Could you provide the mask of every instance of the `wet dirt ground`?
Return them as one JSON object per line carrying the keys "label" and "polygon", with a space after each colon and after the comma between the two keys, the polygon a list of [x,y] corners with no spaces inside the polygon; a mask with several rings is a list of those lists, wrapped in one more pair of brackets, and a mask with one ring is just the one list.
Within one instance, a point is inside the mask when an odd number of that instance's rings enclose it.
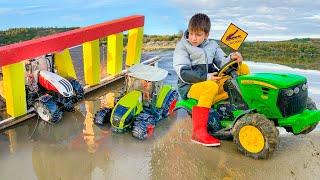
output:
{"label": "wet dirt ground", "polygon": [[280,135],[280,145],[271,158],[267,160],[257,160],[246,157],[237,151],[235,144],[231,141],[223,141],[220,147],[205,147],[195,144],[190,141],[191,135],[191,118],[186,116],[184,120],[178,121],[168,133],[161,140],[157,141],[152,152],[151,164],[152,170],[152,179],[263,179],[267,180],[272,179],[319,179],[320,175],[320,140],[319,142],[320,133],[316,132],[303,136],[295,136],[287,134]]}
{"label": "wet dirt ground", "polygon": [[[92,119],[95,113],[117,89],[123,86],[122,81],[110,84],[105,87],[87,95],[84,101],[78,104],[74,113],[65,113],[61,123],[52,126],[36,118],[27,121],[0,133],[0,179],[68,179],[167,179],[320,179],[320,136],[319,127],[313,132],[307,135],[296,136],[286,133],[281,128],[280,145],[271,158],[267,160],[256,160],[243,156],[232,141],[223,141],[221,147],[211,148],[205,147],[191,143],[190,139],[191,133],[191,118],[184,112],[180,110],[158,124],[153,135],[144,141],[140,141],[132,137],[131,133],[117,134],[111,132],[109,126],[100,127],[93,124]],[[276,65],[261,63],[249,63],[253,71],[283,71],[299,73],[308,77],[310,95],[319,106],[320,99],[319,86],[319,79],[320,72],[299,70]],[[143,58],[148,59],[156,55],[161,55],[163,59],[159,66],[168,70],[169,75],[165,82],[175,86],[176,77],[171,66],[172,52],[156,52],[144,54]]]}

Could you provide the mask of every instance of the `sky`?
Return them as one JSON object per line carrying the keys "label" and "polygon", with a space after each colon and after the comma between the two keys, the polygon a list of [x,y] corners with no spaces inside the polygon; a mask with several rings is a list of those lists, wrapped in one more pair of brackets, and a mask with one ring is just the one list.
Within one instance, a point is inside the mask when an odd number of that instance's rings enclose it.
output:
{"label": "sky", "polygon": [[77,26],[82,27],[137,14],[145,16],[145,23],[144,30],[145,34],[175,34],[187,28],[188,20],[196,13],[205,13],[210,17],[212,25],[210,35],[211,38],[220,39],[226,29],[230,23],[235,24],[248,33],[247,40],[285,40],[295,38],[320,38],[320,0],[270,0],[266,1],[260,0],[174,0],[53,0],[0,0],[0,30],[17,27],[66,27]]}

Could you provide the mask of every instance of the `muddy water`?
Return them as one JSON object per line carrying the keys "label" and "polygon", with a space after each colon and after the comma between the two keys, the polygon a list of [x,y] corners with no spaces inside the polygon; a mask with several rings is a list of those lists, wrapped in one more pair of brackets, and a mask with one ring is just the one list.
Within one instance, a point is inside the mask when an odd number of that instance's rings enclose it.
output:
{"label": "muddy water", "polygon": [[[109,97],[121,87],[123,82],[110,84],[106,87],[88,95],[83,102],[77,105],[75,113],[65,113],[61,123],[53,126],[35,118],[5,131],[0,134],[0,179],[188,179],[303,179],[319,179],[320,169],[320,132],[314,132],[305,136],[295,136],[283,133],[279,149],[275,152],[271,159],[266,161],[258,161],[245,157],[237,151],[236,146],[231,142],[223,141],[222,146],[218,148],[208,148],[190,143],[191,123],[190,117],[184,112],[180,111],[158,124],[153,136],[144,141],[139,141],[132,137],[131,133],[119,134],[112,133],[108,127],[99,127],[93,124],[92,119],[95,113],[106,101]],[[292,72],[304,75],[308,78],[310,95],[320,107],[319,80],[320,72],[293,69],[283,66],[269,64],[248,62],[253,72],[262,71]],[[148,59],[156,55],[161,55],[163,59],[159,66],[170,71],[165,82],[175,86],[176,76],[171,66],[172,51],[160,53],[156,52],[144,54],[143,58]]]}
{"label": "muddy water", "polygon": [[0,169],[1,179],[115,179],[119,178],[124,179],[128,179],[134,177],[141,179],[148,179],[150,172],[149,162],[151,158],[150,150],[155,142],[164,135],[175,121],[176,116],[170,117],[159,124],[160,127],[155,130],[154,136],[142,142],[133,138],[130,132],[123,134],[116,134],[111,132],[109,127],[99,127],[93,124],[92,119],[95,113],[100,107],[106,96],[110,95],[109,92],[120,87],[121,83],[110,84],[110,88],[105,88],[87,96],[84,102],[77,105],[75,113],[65,113],[61,123],[53,126],[35,118],[14,128],[7,130],[0,135]]}

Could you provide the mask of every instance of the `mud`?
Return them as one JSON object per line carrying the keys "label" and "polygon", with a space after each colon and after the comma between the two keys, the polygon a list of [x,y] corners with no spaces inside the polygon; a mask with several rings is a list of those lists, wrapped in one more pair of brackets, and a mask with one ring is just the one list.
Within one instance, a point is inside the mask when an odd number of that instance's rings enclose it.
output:
{"label": "mud", "polygon": [[191,130],[192,126],[190,117],[186,115],[181,121],[177,122],[169,132],[155,144],[152,153],[151,163],[152,175],[152,179],[320,179],[320,132],[314,132],[307,135],[303,135],[295,136],[291,134],[284,134],[280,135],[280,145],[273,155],[267,160],[256,160],[245,156],[238,151],[236,145],[231,141],[222,141],[221,147],[205,147],[191,142]]}

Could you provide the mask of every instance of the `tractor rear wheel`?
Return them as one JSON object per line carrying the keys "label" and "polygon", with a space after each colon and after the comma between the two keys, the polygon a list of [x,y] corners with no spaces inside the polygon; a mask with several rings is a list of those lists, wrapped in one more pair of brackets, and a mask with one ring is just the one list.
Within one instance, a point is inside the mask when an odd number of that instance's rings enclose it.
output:
{"label": "tractor rear wheel", "polygon": [[279,132],[272,121],[268,120],[265,116],[257,113],[254,114],[247,114],[240,118],[235,124],[232,130],[233,135],[234,139],[233,139],[239,150],[247,156],[252,157],[256,159],[268,159],[277,147],[279,143]]}
{"label": "tractor rear wheel", "polygon": [[165,118],[172,113],[178,99],[178,94],[176,90],[174,90],[170,93],[168,93],[167,97],[165,99],[161,108],[162,109],[162,113],[161,114],[162,118]]}
{"label": "tractor rear wheel", "polygon": [[[312,102],[312,99],[308,97],[307,102],[307,107],[305,107],[309,110],[317,110],[316,104],[313,100]],[[310,126],[306,129],[299,133],[300,134],[307,134],[314,130],[317,126],[319,123],[319,122],[316,123]]]}

